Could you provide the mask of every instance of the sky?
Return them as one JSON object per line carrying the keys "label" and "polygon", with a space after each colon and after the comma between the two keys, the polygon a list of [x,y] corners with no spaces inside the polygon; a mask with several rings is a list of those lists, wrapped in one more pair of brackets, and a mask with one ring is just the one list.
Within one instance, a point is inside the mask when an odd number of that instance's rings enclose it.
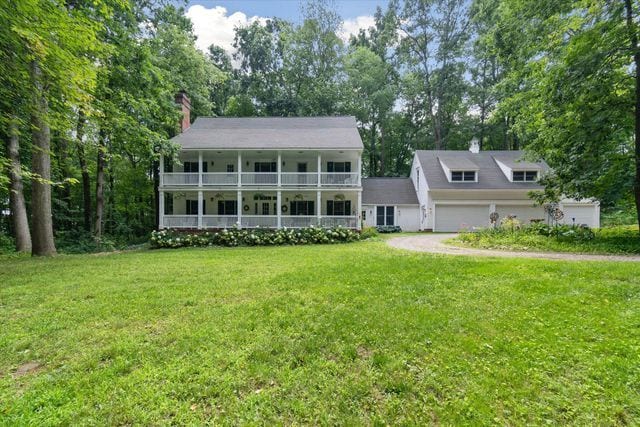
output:
{"label": "sky", "polygon": [[[274,16],[298,23],[301,19],[301,6],[305,0],[193,0],[188,3],[186,15],[191,19],[194,25],[194,30],[198,38],[196,43],[199,49],[205,51],[210,44],[216,44],[222,47],[229,53],[233,53],[233,47],[234,27],[248,25],[255,21],[263,21]],[[367,28],[373,24],[373,16],[378,5],[385,9],[389,0],[335,0],[337,11],[344,20],[343,29],[340,35],[344,40],[348,40],[349,35],[358,32],[360,28]]]}

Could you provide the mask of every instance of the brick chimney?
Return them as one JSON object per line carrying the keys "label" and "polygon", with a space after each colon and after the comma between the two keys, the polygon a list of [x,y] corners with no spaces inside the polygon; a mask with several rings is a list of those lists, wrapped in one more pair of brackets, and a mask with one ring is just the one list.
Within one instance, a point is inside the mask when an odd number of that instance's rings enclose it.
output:
{"label": "brick chimney", "polygon": [[190,116],[191,104],[190,100],[184,91],[181,91],[175,95],[175,102],[181,110],[183,115],[180,124],[180,131],[183,132],[187,130],[190,126]]}

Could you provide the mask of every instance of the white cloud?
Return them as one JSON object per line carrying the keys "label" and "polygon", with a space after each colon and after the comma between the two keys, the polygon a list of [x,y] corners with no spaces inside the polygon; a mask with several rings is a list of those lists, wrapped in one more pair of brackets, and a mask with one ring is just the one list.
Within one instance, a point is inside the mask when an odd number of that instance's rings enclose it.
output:
{"label": "white cloud", "polygon": [[256,21],[265,22],[267,18],[256,16],[249,17],[240,11],[227,16],[227,9],[221,6],[216,6],[212,8],[207,8],[200,5],[193,5],[187,10],[186,15],[192,22],[195,33],[197,37],[196,46],[205,53],[211,44],[215,44],[223,48],[230,55],[234,52],[233,43],[235,33],[233,28],[247,26]]}
{"label": "white cloud", "polygon": [[363,15],[357,17],[353,19],[347,19],[343,21],[342,29],[338,34],[341,39],[346,42],[348,41],[351,35],[357,35],[360,29],[367,29],[375,25],[375,18],[371,15]]}

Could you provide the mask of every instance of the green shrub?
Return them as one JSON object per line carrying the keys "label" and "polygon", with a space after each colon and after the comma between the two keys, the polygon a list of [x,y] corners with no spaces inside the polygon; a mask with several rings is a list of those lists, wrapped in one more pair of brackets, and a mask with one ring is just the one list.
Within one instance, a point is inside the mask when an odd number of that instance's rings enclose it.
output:
{"label": "green shrub", "polygon": [[379,233],[393,233],[400,232],[402,231],[400,227],[398,226],[387,225],[385,226],[377,226],[376,229]]}
{"label": "green shrub", "polygon": [[15,243],[14,239],[10,236],[6,234],[2,233],[0,233],[0,253],[10,253],[15,252]]}
{"label": "green shrub", "polygon": [[362,236],[356,231],[340,227],[334,228],[327,228],[310,227],[299,229],[291,229],[285,228],[276,230],[270,229],[226,229],[216,232],[186,233],[174,230],[167,230],[155,231],[151,233],[150,244],[152,248],[169,248],[215,246],[224,246],[228,247],[241,246],[263,246],[286,245],[329,244],[350,242],[360,240]]}
{"label": "green shrub", "polygon": [[377,227],[364,227],[361,232],[360,237],[360,238],[364,240],[365,239],[373,238],[378,236],[378,232],[376,228]]}

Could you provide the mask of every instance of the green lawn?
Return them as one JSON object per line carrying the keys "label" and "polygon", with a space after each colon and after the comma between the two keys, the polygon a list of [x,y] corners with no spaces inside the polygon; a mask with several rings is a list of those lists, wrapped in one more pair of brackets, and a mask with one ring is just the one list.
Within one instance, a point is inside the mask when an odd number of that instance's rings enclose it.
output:
{"label": "green lawn", "polygon": [[603,228],[595,231],[595,237],[591,240],[577,241],[528,233],[526,230],[512,232],[503,229],[496,232],[485,230],[478,232],[463,233],[447,242],[454,245],[486,249],[522,251],[555,252],[598,254],[635,255],[640,254],[640,235],[637,225],[631,226]]}
{"label": "green lawn", "polygon": [[102,255],[61,256],[53,259],[0,258],[0,425],[95,424],[199,424],[208,419],[217,424],[526,424],[640,424],[640,266],[634,263],[564,262],[436,256],[392,250],[381,241],[328,246],[161,250]]}

